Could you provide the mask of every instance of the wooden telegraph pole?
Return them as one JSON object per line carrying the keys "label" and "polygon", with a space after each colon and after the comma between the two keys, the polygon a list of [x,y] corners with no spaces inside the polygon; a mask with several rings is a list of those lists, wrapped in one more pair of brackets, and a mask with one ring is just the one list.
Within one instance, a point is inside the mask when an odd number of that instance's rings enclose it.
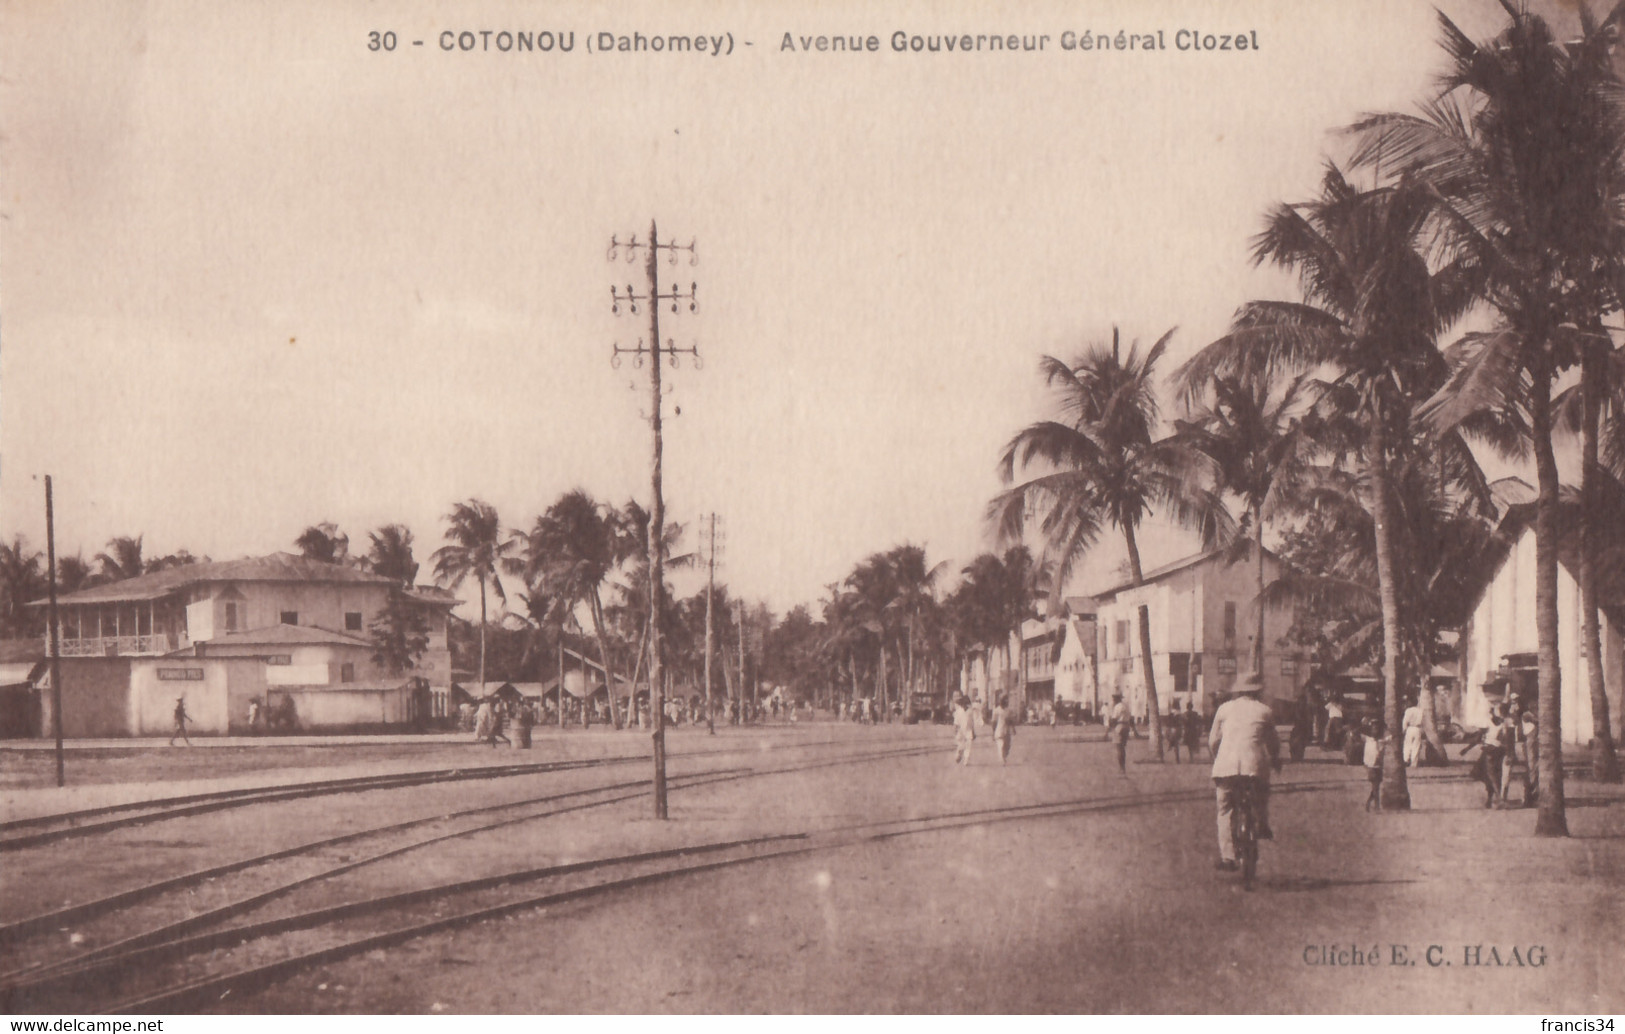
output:
{"label": "wooden telegraph pole", "polygon": [[649,633],[652,740],[654,763],[653,795],[655,818],[667,819],[664,729],[664,691],[661,657],[661,615],[663,590],[664,505],[662,479],[663,450],[661,361],[664,356],[676,367],[679,354],[690,354],[699,365],[698,347],[676,348],[674,342],[661,343],[659,324],[659,304],[669,301],[673,314],[679,312],[679,302],[688,301],[690,312],[697,311],[697,283],[686,294],[674,287],[666,294],[659,293],[658,262],[663,250],[674,266],[681,250],[689,253],[690,266],[698,263],[693,240],[688,246],[659,242],[656,224],[652,220],[647,243],[639,243],[635,234],[624,244],[613,236],[607,257],[613,263],[623,247],[628,262],[635,261],[640,251],[646,253],[647,290],[640,296],[629,282],[624,295],[612,284],[612,312],[618,314],[623,303],[636,315],[640,301],[648,304],[650,317],[650,341],[627,349],[615,344],[612,354],[612,366],[618,366],[621,354],[633,354],[635,365],[642,366],[647,355],[650,372],[652,451],[651,482],[652,501],[648,537],[650,576],[650,609]]}
{"label": "wooden telegraph pole", "polygon": [[44,479],[47,534],[47,544],[49,579],[48,612],[53,725],[55,744],[55,764],[56,786],[64,787],[64,753],[60,664],[59,625],[57,609],[57,572],[54,544],[54,517],[52,479],[48,474]]}

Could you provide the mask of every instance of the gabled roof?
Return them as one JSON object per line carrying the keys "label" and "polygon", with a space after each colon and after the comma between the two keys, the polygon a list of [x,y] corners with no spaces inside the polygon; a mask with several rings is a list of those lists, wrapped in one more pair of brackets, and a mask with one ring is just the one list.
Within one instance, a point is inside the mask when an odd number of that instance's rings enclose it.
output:
{"label": "gabled roof", "polygon": [[[1210,560],[1222,559],[1228,550],[1222,549],[1213,549],[1179,560],[1144,573],[1142,581],[1144,585],[1150,585]],[[1093,595],[1092,599],[1097,603],[1107,600],[1135,587],[1133,581],[1129,579]],[[1263,551],[1267,559],[1279,561],[1279,557],[1267,548]]]}
{"label": "gabled roof", "polygon": [[315,626],[305,626],[286,624],[278,624],[259,629],[228,633],[196,644],[202,646],[267,645],[339,645],[372,647],[370,640],[352,635]]}
{"label": "gabled roof", "polygon": [[[146,601],[165,597],[195,584],[228,582],[276,582],[285,583],[393,585],[395,580],[350,567],[308,559],[279,551],[268,556],[225,561],[209,561],[175,567],[58,596],[59,605]],[[42,605],[44,600],[34,600],[30,605]]]}

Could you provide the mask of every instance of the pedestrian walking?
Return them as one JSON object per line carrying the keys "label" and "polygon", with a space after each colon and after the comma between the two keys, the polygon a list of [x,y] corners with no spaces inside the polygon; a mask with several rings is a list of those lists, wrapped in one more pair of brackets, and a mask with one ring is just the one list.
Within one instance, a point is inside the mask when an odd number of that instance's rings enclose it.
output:
{"label": "pedestrian walking", "polygon": [[487,699],[482,700],[474,715],[474,742],[485,742],[490,739],[494,720],[494,712],[491,701],[488,697]]}
{"label": "pedestrian walking", "polygon": [[1001,695],[997,700],[993,711],[992,734],[1001,766],[1007,763],[1013,731],[1013,727],[1005,695]]}
{"label": "pedestrian walking", "polygon": [[1370,788],[1369,794],[1365,804],[1365,811],[1381,810],[1380,792],[1382,777],[1382,765],[1385,749],[1381,736],[1381,726],[1367,722],[1363,729],[1365,737],[1363,759]]}
{"label": "pedestrian walking", "polygon": [[1340,696],[1334,695],[1325,704],[1327,720],[1323,744],[1334,749],[1343,745],[1345,733],[1343,705]]}
{"label": "pedestrian walking", "polygon": [[971,746],[975,738],[975,727],[974,716],[967,700],[962,696],[956,699],[954,717],[954,733],[956,750],[954,763],[967,766],[970,764]]}
{"label": "pedestrian walking", "polygon": [[1165,736],[1172,751],[1175,763],[1180,763],[1180,751],[1184,743],[1183,730],[1183,720],[1176,703],[1171,707],[1170,712],[1163,722]]}
{"label": "pedestrian walking", "polygon": [[1415,767],[1420,763],[1423,739],[1423,720],[1422,711],[1417,701],[1412,699],[1405,711],[1402,718],[1403,740],[1402,755],[1404,763],[1407,767]]}
{"label": "pedestrian walking", "polygon": [[1114,694],[1108,725],[1108,737],[1113,744],[1120,773],[1126,777],[1126,744],[1132,732],[1131,720],[1121,694]]}
{"label": "pedestrian walking", "polygon": [[1523,777],[1524,795],[1522,805],[1527,808],[1537,806],[1539,790],[1538,761],[1538,722],[1533,712],[1523,709],[1521,699],[1516,699],[1514,738],[1521,747],[1525,767]]}
{"label": "pedestrian walking", "polygon": [[1193,703],[1187,700],[1186,709],[1182,718],[1182,729],[1188,760],[1192,762],[1197,760],[1197,754],[1205,729],[1200,715],[1194,711]]}
{"label": "pedestrian walking", "polygon": [[1502,796],[1503,786],[1502,771],[1510,730],[1504,729],[1500,710],[1492,710],[1490,717],[1491,725],[1468,738],[1460,752],[1461,757],[1476,747],[1480,749],[1479,757],[1475,760],[1471,773],[1472,777],[1483,785],[1486,791],[1485,808],[1492,808]]}
{"label": "pedestrian walking", "polygon": [[261,715],[261,707],[259,699],[255,697],[250,699],[247,709],[247,720],[250,733],[256,735],[259,731],[259,726]]}
{"label": "pedestrian walking", "polygon": [[190,742],[185,729],[186,723],[191,720],[185,706],[184,697],[177,697],[173,715],[174,728],[169,742],[169,746],[174,746],[177,737],[181,738],[186,745],[190,747]]}

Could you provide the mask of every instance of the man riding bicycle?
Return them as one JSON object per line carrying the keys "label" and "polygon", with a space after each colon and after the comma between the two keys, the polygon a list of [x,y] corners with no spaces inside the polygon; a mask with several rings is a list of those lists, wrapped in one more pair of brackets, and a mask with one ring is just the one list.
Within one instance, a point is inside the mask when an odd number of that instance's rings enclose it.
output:
{"label": "man riding bicycle", "polygon": [[1216,710],[1209,736],[1209,748],[1214,759],[1211,774],[1216,787],[1218,838],[1221,857],[1216,867],[1224,872],[1238,869],[1232,821],[1240,783],[1250,781],[1253,787],[1259,839],[1273,839],[1268,816],[1270,770],[1280,771],[1280,743],[1270,708],[1260,700],[1262,678],[1256,673],[1246,676],[1230,698]]}

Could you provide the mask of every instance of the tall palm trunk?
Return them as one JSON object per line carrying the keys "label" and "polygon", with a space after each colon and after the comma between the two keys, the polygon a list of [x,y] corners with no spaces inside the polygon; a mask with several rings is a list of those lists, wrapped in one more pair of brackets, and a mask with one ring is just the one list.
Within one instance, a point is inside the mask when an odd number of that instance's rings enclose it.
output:
{"label": "tall palm trunk", "polygon": [[1604,384],[1606,350],[1588,341],[1582,357],[1582,469],[1579,568],[1579,587],[1581,607],[1581,650],[1586,667],[1593,722],[1593,777],[1599,783],[1617,783],[1621,781],[1621,772],[1613,738],[1609,703],[1604,678],[1599,621],[1596,558],[1598,547],[1599,516],[1596,501],[1600,469],[1598,463],[1598,433]]}
{"label": "tall palm trunk", "polygon": [[877,639],[877,651],[878,657],[876,686],[877,684],[877,701],[883,716],[887,713],[887,692],[886,685],[887,675],[885,643],[883,637]]}
{"label": "tall palm trunk", "polygon": [[1261,506],[1255,505],[1252,510],[1253,526],[1253,540],[1252,545],[1255,561],[1255,588],[1256,632],[1252,659],[1252,671],[1262,679],[1264,668],[1265,612],[1264,598],[1265,586],[1265,570],[1263,544]]}
{"label": "tall palm trunk", "polygon": [[1381,618],[1383,627],[1384,733],[1386,748],[1383,758],[1381,796],[1382,808],[1390,810],[1410,810],[1410,801],[1405,767],[1403,763],[1401,726],[1402,712],[1400,666],[1401,654],[1399,609],[1396,590],[1386,448],[1387,409],[1381,387],[1372,387],[1367,465],[1370,488]]}
{"label": "tall palm trunk", "polygon": [[481,612],[479,676],[480,690],[482,700],[485,695],[486,677],[486,641],[487,619],[487,603],[484,574],[479,577]]}
{"label": "tall palm trunk", "polygon": [[1551,375],[1548,355],[1543,351],[1532,368],[1531,413],[1538,488],[1535,523],[1536,537],[1536,627],[1538,647],[1538,751],[1539,807],[1534,834],[1538,836],[1567,836],[1561,752],[1561,673],[1558,652],[1557,552],[1557,510],[1559,498],[1559,477],[1552,444]]}
{"label": "tall palm trunk", "polygon": [[855,652],[849,647],[848,656],[848,665],[851,687],[849,702],[854,704],[858,698],[859,690]]}
{"label": "tall palm trunk", "polygon": [[[600,649],[601,661],[604,669],[611,724],[616,729],[622,728],[615,700],[615,681],[605,631],[600,597],[594,588],[592,595],[591,606],[596,638]],[[590,688],[587,703],[590,704]]]}
{"label": "tall palm trunk", "polygon": [[[1138,606],[1138,632],[1142,662],[1141,666],[1147,705],[1151,748],[1158,761],[1164,761],[1164,748],[1159,704],[1155,681],[1154,661],[1152,656],[1148,605],[1143,602]],[[1136,590],[1143,586],[1144,578],[1135,535],[1131,525],[1125,524],[1124,530],[1130,564],[1131,579]]]}

